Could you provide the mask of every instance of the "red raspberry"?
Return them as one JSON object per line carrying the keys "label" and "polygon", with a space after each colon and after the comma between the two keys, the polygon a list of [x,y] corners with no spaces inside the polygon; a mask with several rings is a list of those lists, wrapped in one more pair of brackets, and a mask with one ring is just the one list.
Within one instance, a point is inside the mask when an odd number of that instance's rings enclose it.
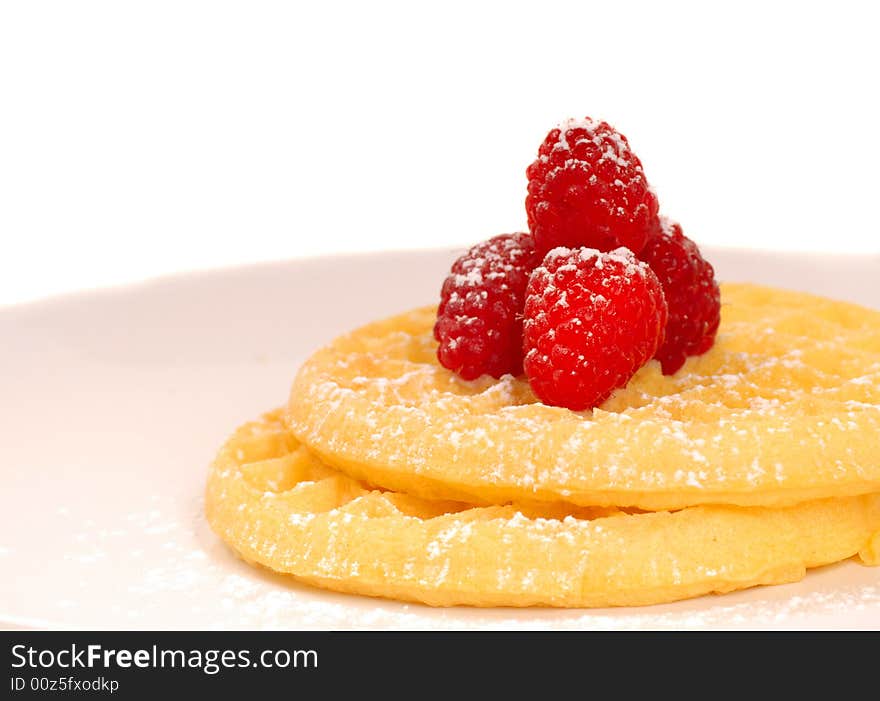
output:
{"label": "red raspberry", "polygon": [[556,246],[580,247],[585,246],[607,251],[623,245],[638,254],[657,225],[659,204],[645,177],[640,160],[632,151],[626,138],[605,122],[586,118],[582,120],[568,120],[550,132],[539,149],[538,158],[527,168],[528,190],[526,205],[529,228],[542,255]]}
{"label": "red raspberry", "polygon": [[588,248],[573,249],[558,248],[549,252],[541,265],[533,271],[527,287],[524,315],[524,367],[534,393],[545,403],[580,410],[598,406],[617,388],[624,386],[640,367],[653,357],[662,341],[667,315],[667,308],[660,282],[647,264],[638,261],[630,250],[621,247],[607,254]]}
{"label": "red raspberry", "polygon": [[712,347],[720,322],[720,290],[714,276],[714,268],[702,256],[697,245],[683,234],[681,226],[662,216],[658,228],[643,250],[639,257],[650,266],[661,282],[669,309],[669,315],[664,340],[655,357],[661,362],[663,373],[667,375],[673,374],[682,367],[688,355],[700,355]]}
{"label": "red raspberry", "polygon": [[485,373],[498,378],[505,374],[519,375],[522,371],[522,312],[526,285],[531,271],[540,261],[531,236],[525,232],[497,236],[473,247],[454,262],[449,275],[443,283],[434,334],[439,343],[437,354],[440,363],[468,381]]}

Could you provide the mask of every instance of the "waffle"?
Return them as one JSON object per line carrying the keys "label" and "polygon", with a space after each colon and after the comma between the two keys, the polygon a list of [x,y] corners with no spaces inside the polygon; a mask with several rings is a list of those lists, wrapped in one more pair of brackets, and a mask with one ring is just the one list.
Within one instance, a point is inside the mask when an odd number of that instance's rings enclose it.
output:
{"label": "waffle", "polygon": [[806,569],[858,555],[866,564],[880,561],[880,494],[814,500],[787,507],[694,506],[673,512],[644,513],[614,508],[577,508],[550,502],[479,507],[453,501],[438,501],[372,488],[324,464],[295,439],[286,428],[282,409],[238,429],[221,449],[209,473],[205,509],[212,528],[247,561],[326,589],[437,605],[594,607],[657,604],[714,592],[721,593],[758,585],[791,582],[803,578]]}
{"label": "waffle", "polygon": [[722,322],[714,348],[701,356],[691,358],[677,374],[664,377],[656,360],[647,363],[627,385],[594,411],[575,412],[538,403],[524,378],[504,377],[465,382],[438,364],[432,330],[436,308],[426,307],[367,325],[320,349],[303,365],[293,385],[285,419],[290,432],[325,463],[365,483],[427,499],[459,501],[484,506],[530,501],[662,511],[717,504],[782,507],[828,497],[849,497],[880,491],[880,312],[811,295],[748,284],[726,284],[722,286]]}

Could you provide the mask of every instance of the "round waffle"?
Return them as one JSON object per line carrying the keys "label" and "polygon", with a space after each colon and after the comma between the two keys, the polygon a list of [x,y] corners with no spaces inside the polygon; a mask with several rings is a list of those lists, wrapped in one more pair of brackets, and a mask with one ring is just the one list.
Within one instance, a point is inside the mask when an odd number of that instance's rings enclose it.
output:
{"label": "round waffle", "polygon": [[286,431],[281,410],[240,428],[221,449],[211,469],[206,494],[206,514],[213,529],[246,560],[328,589],[442,605],[584,607],[651,604],[759,585],[796,581],[804,576],[806,569],[858,555],[867,563],[880,561],[880,494],[814,500],[788,507],[697,506],[674,512],[630,513],[616,509],[562,507],[558,503],[477,507],[457,502],[441,502],[370,488],[318,461]]}
{"label": "round waffle", "polygon": [[449,499],[484,505],[537,501],[661,510],[705,504],[784,506],[827,497],[846,497],[880,491],[880,312],[811,295],[748,284],[722,284],[722,323],[713,349],[690,360],[674,376],[663,376],[656,361],[649,362],[625,387],[592,412],[575,412],[538,403],[524,378],[462,380],[438,364],[432,330],[436,309],[424,308],[373,323],[340,338],[313,355],[302,367],[292,388],[285,421],[295,436],[329,465],[367,483],[429,499]]}

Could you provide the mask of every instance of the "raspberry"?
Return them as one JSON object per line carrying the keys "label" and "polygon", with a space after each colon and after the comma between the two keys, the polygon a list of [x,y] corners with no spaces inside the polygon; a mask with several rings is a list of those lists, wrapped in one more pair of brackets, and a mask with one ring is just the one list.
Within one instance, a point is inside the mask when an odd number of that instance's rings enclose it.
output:
{"label": "raspberry", "polygon": [[522,371],[522,313],[525,289],[531,271],[540,261],[531,236],[525,232],[496,236],[473,247],[455,261],[448,276],[443,283],[434,334],[439,343],[437,354],[441,365],[459,374],[463,379],[472,380],[485,373],[497,378],[505,374],[519,375]]}
{"label": "raspberry", "polygon": [[545,403],[580,410],[598,406],[617,388],[624,386],[640,367],[653,357],[661,343],[667,318],[667,308],[660,282],[647,264],[638,261],[630,250],[621,247],[607,254],[588,248],[573,249],[557,248],[549,252],[541,265],[532,272],[527,288],[524,315],[524,367],[534,393]]}
{"label": "raspberry", "polygon": [[585,246],[607,251],[622,245],[639,253],[657,224],[659,204],[645,177],[640,160],[632,151],[626,138],[605,122],[586,118],[582,120],[567,120],[549,133],[540,147],[538,157],[527,169],[528,191],[526,206],[529,228],[542,255],[556,246],[578,247]]}
{"label": "raspberry", "polygon": [[700,355],[712,347],[720,322],[720,290],[714,276],[714,268],[702,256],[697,245],[683,234],[681,226],[662,216],[654,236],[649,240],[639,257],[650,266],[662,284],[669,312],[664,341],[655,357],[660,361],[664,375],[671,375],[680,369],[689,355]]}

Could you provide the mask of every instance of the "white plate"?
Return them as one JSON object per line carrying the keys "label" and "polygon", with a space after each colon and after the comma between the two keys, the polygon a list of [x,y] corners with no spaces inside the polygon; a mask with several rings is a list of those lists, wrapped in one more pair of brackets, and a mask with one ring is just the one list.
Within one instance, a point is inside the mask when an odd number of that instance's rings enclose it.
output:
{"label": "white plate", "polygon": [[[298,364],[321,343],[358,324],[436,299],[442,277],[457,252],[446,250],[354,256],[284,262],[161,279],[135,286],[78,294],[0,310],[0,426],[2,430],[2,494],[0,504],[0,622],[5,626],[101,629],[295,628],[300,629],[404,628],[653,629],[880,628],[880,570],[848,562],[810,572],[802,582],[643,608],[590,610],[440,609],[324,592],[261,572],[237,560],[207,528],[202,512],[202,490],[208,464],[221,443],[236,426],[283,402]],[[880,307],[880,256],[855,258],[707,249],[720,278],[755,281],[813,291]]]}

